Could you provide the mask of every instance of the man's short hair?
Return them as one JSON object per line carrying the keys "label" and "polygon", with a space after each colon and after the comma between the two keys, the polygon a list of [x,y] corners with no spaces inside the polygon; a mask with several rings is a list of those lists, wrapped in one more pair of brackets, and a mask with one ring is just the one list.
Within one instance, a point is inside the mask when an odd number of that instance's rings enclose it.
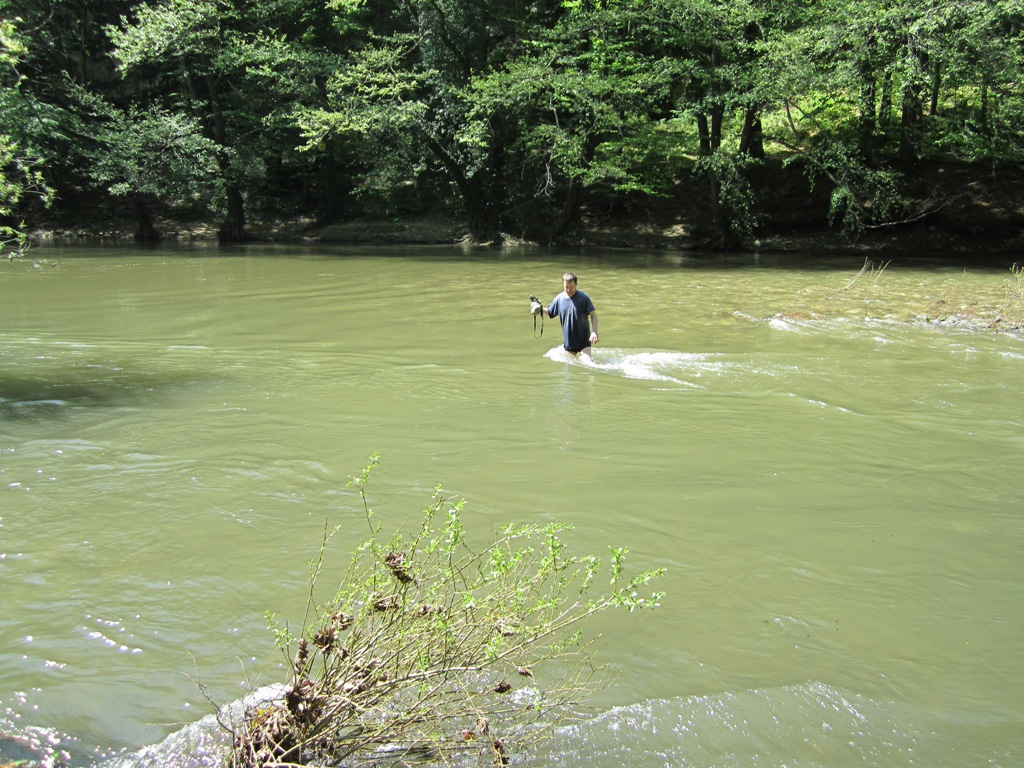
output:
{"label": "man's short hair", "polygon": [[563,276],[563,281],[567,281],[578,282],[577,275],[572,272],[566,272]]}

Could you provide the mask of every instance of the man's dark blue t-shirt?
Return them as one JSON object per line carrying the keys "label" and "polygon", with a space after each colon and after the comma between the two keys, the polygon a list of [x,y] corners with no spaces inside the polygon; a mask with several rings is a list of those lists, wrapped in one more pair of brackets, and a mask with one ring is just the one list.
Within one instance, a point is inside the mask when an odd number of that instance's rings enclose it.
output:
{"label": "man's dark blue t-shirt", "polygon": [[563,334],[563,344],[566,350],[573,352],[578,352],[590,346],[590,333],[589,314],[596,311],[590,297],[582,291],[577,290],[571,298],[564,291],[554,298],[548,310],[549,315],[553,317],[557,315],[561,323]]}

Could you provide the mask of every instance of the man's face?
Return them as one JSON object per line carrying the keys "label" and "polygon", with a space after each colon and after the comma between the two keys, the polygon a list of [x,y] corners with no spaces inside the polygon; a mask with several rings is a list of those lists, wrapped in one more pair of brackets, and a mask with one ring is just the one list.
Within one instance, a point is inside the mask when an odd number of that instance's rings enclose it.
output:
{"label": "man's face", "polygon": [[571,298],[576,291],[576,282],[572,280],[564,280],[563,283],[566,294]]}

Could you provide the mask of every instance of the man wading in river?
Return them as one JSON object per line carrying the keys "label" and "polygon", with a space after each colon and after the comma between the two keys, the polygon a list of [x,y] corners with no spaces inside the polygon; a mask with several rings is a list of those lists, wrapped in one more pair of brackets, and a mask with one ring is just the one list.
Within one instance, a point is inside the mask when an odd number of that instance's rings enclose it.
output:
{"label": "man wading in river", "polygon": [[563,276],[564,291],[554,298],[549,307],[545,309],[535,298],[531,304],[531,312],[535,315],[539,313],[546,317],[559,317],[563,334],[563,345],[565,350],[575,355],[582,354],[592,358],[591,346],[599,342],[597,313],[592,301],[588,295],[577,289],[577,275],[567,271]]}

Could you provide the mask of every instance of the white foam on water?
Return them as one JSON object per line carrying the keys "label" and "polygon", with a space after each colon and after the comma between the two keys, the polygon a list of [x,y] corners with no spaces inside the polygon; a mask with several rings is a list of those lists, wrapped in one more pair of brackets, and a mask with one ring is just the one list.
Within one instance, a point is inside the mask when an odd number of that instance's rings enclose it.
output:
{"label": "white foam on water", "polygon": [[806,332],[802,328],[795,323],[779,317],[773,317],[769,320],[768,325],[772,330],[797,333]]}
{"label": "white foam on water", "polygon": [[[558,729],[551,740],[524,743],[514,750],[516,764],[543,765],[552,768],[619,768],[623,766],[681,768],[836,768],[989,765],[1002,766],[1019,765],[1024,746],[977,737],[979,728],[989,727],[995,735],[1007,724],[952,723],[943,715],[899,702],[882,700],[815,681],[795,685],[651,700],[614,708]],[[98,768],[219,768],[227,756],[225,736],[212,715],[171,735],[157,745],[101,763]],[[262,695],[271,698],[281,690],[268,688]],[[454,765],[477,765],[472,759]]]}
{"label": "white foam on water", "polygon": [[96,768],[221,768],[228,763],[231,747],[229,734],[221,724],[232,726],[241,722],[247,710],[264,702],[279,700],[284,693],[284,685],[271,685],[258,689],[247,696],[222,707],[217,715],[211,714],[169,735],[160,743],[147,746],[137,751],[123,754],[100,763]]}
{"label": "white foam on water", "polygon": [[[866,766],[904,768],[976,765],[1009,766],[1022,764],[1024,746],[1017,738],[1006,739],[1006,733],[1016,734],[1019,723],[957,719],[955,714],[930,710],[902,702],[879,699],[817,681],[792,685],[648,700],[583,717],[555,731],[553,739],[534,742],[528,738],[513,750],[515,764],[542,765],[552,768],[619,768],[623,766],[681,768],[859,768]],[[100,768],[220,768],[227,764],[230,747],[228,735],[212,714],[173,733],[159,743],[87,764]],[[75,741],[49,730],[20,728],[0,716],[0,758],[27,760],[26,766],[53,768],[86,764],[65,750]],[[268,686],[222,708],[218,716],[222,723],[237,722],[247,706],[280,698],[282,686]],[[478,763],[454,761],[456,766]]]}
{"label": "white foam on water", "polygon": [[[941,716],[898,702],[878,700],[817,681],[789,686],[649,701],[614,709],[565,729],[545,751],[541,764],[566,768],[585,764],[595,768],[621,766],[715,768],[732,767],[741,768],[837,768],[981,765],[1017,766],[1024,750],[1020,744],[1008,745],[997,738],[981,748],[964,747],[965,735]],[[975,732],[977,722],[964,726]],[[1002,727],[993,722],[993,733]]]}
{"label": "white foam on water", "polygon": [[555,347],[544,355],[548,359],[597,371],[620,375],[625,378],[659,382],[669,382],[696,389],[701,385],[687,379],[698,377],[707,371],[720,369],[722,363],[711,360],[707,355],[654,350],[640,350],[636,351],[612,348],[594,349],[593,359],[583,355],[575,356],[567,352],[561,347]]}

